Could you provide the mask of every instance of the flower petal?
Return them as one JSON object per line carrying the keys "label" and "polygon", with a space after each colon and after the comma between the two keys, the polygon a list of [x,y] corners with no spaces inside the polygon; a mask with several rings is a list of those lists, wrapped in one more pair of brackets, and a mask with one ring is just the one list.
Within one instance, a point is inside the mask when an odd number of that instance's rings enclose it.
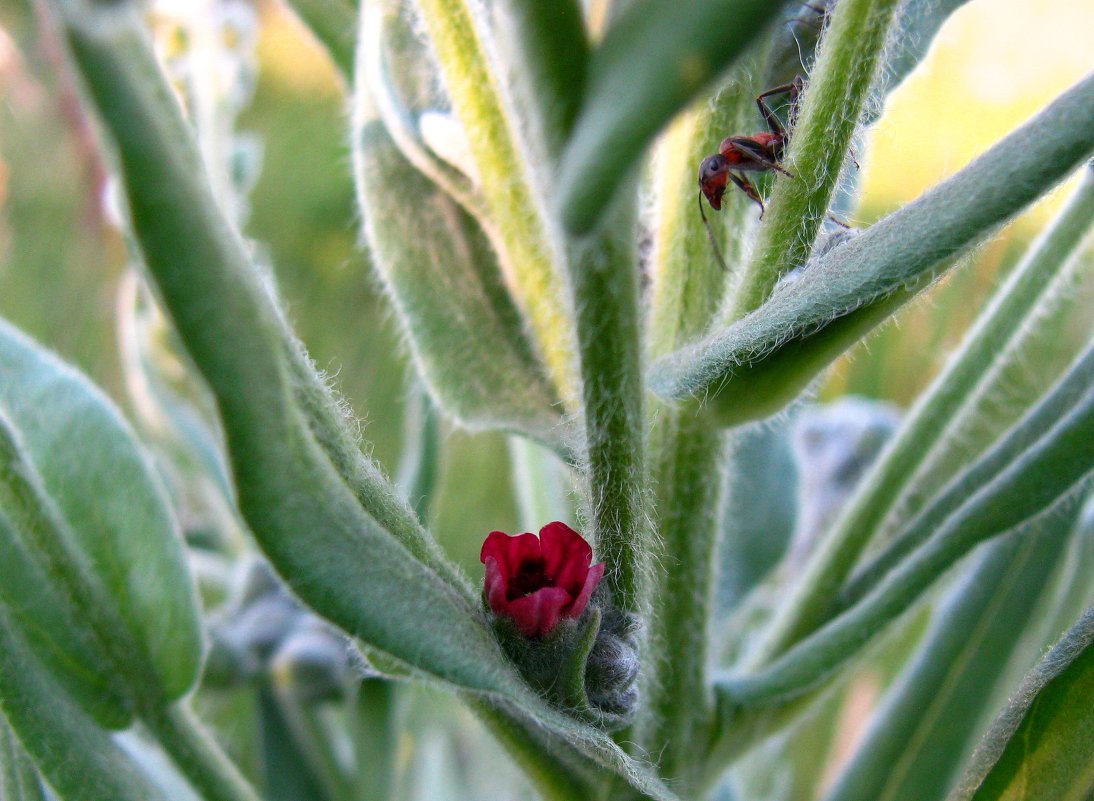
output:
{"label": "flower petal", "polygon": [[569,604],[571,597],[564,589],[556,587],[546,587],[508,603],[506,614],[526,637],[540,637],[551,631],[558,623],[562,614],[562,609]]}
{"label": "flower petal", "polygon": [[528,533],[512,536],[499,531],[492,531],[484,542],[480,552],[480,561],[485,564],[488,558],[492,558],[496,560],[500,569],[507,579],[511,578],[524,560],[541,558],[541,545],[539,540],[534,534]]}
{"label": "flower petal", "polygon": [[556,521],[543,526],[540,531],[542,553],[545,563],[545,571],[554,581],[555,585],[566,588],[572,597],[576,596],[585,582],[592,556],[592,549],[588,542],[577,532],[563,523]]}
{"label": "flower petal", "polygon": [[583,584],[580,590],[573,599],[562,611],[562,617],[577,618],[583,613],[593,593],[603,576],[605,569],[605,563],[598,563],[589,568]]}
{"label": "flower petal", "polygon": [[507,615],[507,596],[509,584],[509,578],[505,573],[498,561],[492,556],[487,556],[485,560],[486,567],[484,588],[489,607],[497,615]]}

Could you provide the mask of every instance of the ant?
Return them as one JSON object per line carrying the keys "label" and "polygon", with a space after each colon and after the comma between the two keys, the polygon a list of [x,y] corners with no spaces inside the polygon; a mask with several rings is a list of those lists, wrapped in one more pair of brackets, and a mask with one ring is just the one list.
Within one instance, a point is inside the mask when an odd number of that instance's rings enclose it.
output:
{"label": "ant", "polygon": [[[748,136],[729,136],[721,142],[718,153],[704,158],[699,169],[699,188],[713,209],[720,210],[722,198],[730,181],[761,207],[761,220],[765,209],[763,201],[755,187],[746,177],[735,173],[775,171],[792,178],[792,174],[780,165],[790,134],[766,102],[767,98],[782,94],[788,95],[790,104],[789,119],[792,126],[797,110],[797,103],[803,88],[803,79],[798,75],[792,82],[763,92],[756,99],[756,104],[770,131]],[[705,216],[700,198],[700,210],[705,222]]]}
{"label": "ant", "polygon": [[[798,102],[804,87],[804,80],[799,74],[790,82],[765,91],[756,97],[756,104],[769,130],[749,136],[731,136],[724,139],[719,146],[719,152],[703,159],[700,165],[698,179],[700,193],[698,200],[700,214],[716,256],[723,269],[727,269],[715,237],[704,211],[702,201],[704,195],[713,209],[720,210],[723,196],[730,182],[760,206],[760,220],[765,212],[764,202],[753,183],[739,173],[774,171],[793,179],[794,175],[780,165],[798,112]],[[788,126],[784,126],[778,117],[766,102],[768,98],[784,94],[788,96]],[[829,219],[843,228],[849,228],[847,224],[830,215]]]}

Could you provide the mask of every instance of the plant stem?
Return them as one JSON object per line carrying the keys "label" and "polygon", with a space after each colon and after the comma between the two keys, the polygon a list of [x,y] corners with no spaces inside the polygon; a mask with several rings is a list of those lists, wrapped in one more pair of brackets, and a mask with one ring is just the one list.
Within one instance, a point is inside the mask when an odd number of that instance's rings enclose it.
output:
{"label": "plant stem", "polygon": [[186,777],[207,801],[261,801],[258,795],[183,701],[175,704],[149,704],[142,710],[141,719]]}
{"label": "plant stem", "polygon": [[833,11],[831,25],[822,40],[816,65],[802,105],[785,162],[786,168],[795,178],[780,177],[770,201],[766,219],[743,280],[728,310],[725,322],[732,322],[761,305],[781,277],[806,261],[830,205],[848,149],[874,78],[898,0],[840,0]]}
{"label": "plant stem", "polygon": [[644,422],[638,289],[635,265],[635,202],[625,195],[608,214],[604,225],[593,234],[573,244],[570,249],[570,276],[577,327],[586,434],[586,473],[589,511],[599,553],[608,566],[604,579],[616,608],[629,612],[645,613],[648,602],[646,573],[650,544],[646,470],[644,462]]}
{"label": "plant stem", "polygon": [[387,801],[395,797],[397,778],[398,731],[396,724],[399,688],[395,682],[382,679],[364,679],[357,688],[356,709],[354,730],[358,763],[358,787],[357,798],[361,801]]}
{"label": "plant stem", "polygon": [[[718,513],[720,495],[725,485],[722,435],[691,407],[669,408],[657,403],[650,445],[656,500],[657,529],[662,542],[655,588],[652,594],[651,640],[654,644],[644,683],[647,717],[639,722],[639,738],[648,750],[659,753],[662,773],[691,783],[701,760],[704,732],[713,712],[708,676],[710,620],[720,519]],[[652,263],[653,283],[650,318],[652,355],[656,356],[672,350],[703,332],[713,317],[729,277],[714,254],[695,204],[698,194],[693,173],[704,155],[712,151],[725,133],[747,125],[755,111],[748,82],[739,77],[749,72],[748,64],[737,73],[738,79],[721,90],[713,110],[698,108],[672,125],[657,155],[654,177],[659,211]],[[737,233],[726,247],[731,265],[739,255],[751,203],[743,197],[728,199],[715,225]]]}
{"label": "plant stem", "polygon": [[941,433],[967,403],[998,357],[1021,333],[1066,266],[1094,219],[1094,167],[1087,167],[1082,184],[1070,202],[996,294],[993,301],[941,373],[918,400],[894,440],[888,446],[813,557],[791,601],[778,613],[761,661],[769,661],[816,628],[830,608],[835,595],[920,464],[926,460]]}

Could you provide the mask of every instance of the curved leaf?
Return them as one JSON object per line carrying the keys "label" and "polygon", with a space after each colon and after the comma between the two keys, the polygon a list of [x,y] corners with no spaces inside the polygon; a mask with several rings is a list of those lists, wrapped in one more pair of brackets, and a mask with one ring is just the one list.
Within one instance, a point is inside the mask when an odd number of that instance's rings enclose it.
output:
{"label": "curved leaf", "polygon": [[112,602],[112,613],[122,620],[134,642],[146,652],[167,699],[176,699],[190,688],[198,675],[202,652],[202,637],[194,585],[189,575],[179,532],[162,489],[129,427],[110,401],[88,379],[0,320],[0,402],[18,432],[41,479],[46,495],[54,500],[74,540],[72,545],[86,562],[92,580]]}
{"label": "curved leaf", "polygon": [[481,5],[464,0],[417,0],[454,110],[467,133],[469,146],[481,181],[481,192],[496,234],[493,238],[503,271],[517,303],[527,317],[529,329],[556,391],[566,403],[580,392],[572,361],[574,333],[566,308],[567,299],[561,267],[565,254],[545,219],[543,205],[531,171],[530,155],[522,151],[520,133],[508,112],[499,76],[491,70],[489,47],[483,36],[487,27],[479,17],[486,12]]}
{"label": "curved leaf", "polygon": [[946,263],[1060,180],[1094,151],[1094,73],[1063,94],[1029,122],[1016,130],[963,170],[928,193],[806,265],[795,281],[781,283],[761,307],[731,326],[654,363],[648,382],[656,393],[668,399],[700,398],[719,422],[728,426],[774,413],[797,395],[827,364],[946,269]]}
{"label": "curved leaf", "polygon": [[63,801],[168,801],[112,741],[109,733],[95,724],[49,676],[48,672],[36,661],[24,642],[14,629],[5,611],[0,608],[0,709],[39,770]]}
{"label": "curved leaf", "polygon": [[[502,284],[495,257],[477,224],[451,200],[406,162],[371,109],[369,99],[361,90],[357,91],[353,141],[356,179],[366,238],[373,255],[372,260],[398,312],[419,371],[439,406],[467,427],[512,429],[558,448],[562,420],[558,403],[525,339],[519,314]],[[414,220],[415,235],[407,237],[407,220]]]}
{"label": "curved leaf", "polygon": [[1052,799],[1060,801],[1086,801],[1094,784],[1094,662],[1094,609],[1090,609],[1027,676],[1004,711],[997,719],[977,751],[962,783],[949,797],[949,801],[1026,801],[1030,799]]}
{"label": "curved leaf", "polygon": [[0,714],[0,797],[6,801],[48,801],[42,781],[33,763],[9,727],[5,719]]}
{"label": "curved leaf", "polygon": [[[1076,276],[1094,272],[1083,259],[1073,258],[1094,218],[1094,169],[1086,168],[1078,192],[1005,281],[944,368],[913,406],[892,444],[883,452],[877,467],[862,485],[810,564],[793,603],[785,609],[770,647],[778,651],[814,626],[869,544],[881,540],[883,521],[888,535],[907,522],[944,483],[1002,434],[1062,371],[1072,356],[1052,331],[1068,322],[1067,304],[1074,303]],[[906,498],[913,493],[921,498],[914,509]],[[1036,353],[1030,353],[1030,342],[1044,342]],[[960,489],[950,499],[962,500]],[[939,463],[950,467],[945,474]],[[930,526],[919,529],[929,535]]]}
{"label": "curved leaf", "polygon": [[[1005,444],[1020,451],[998,474],[945,519],[931,539],[898,566],[862,600],[777,657],[756,674],[725,680],[718,689],[727,702],[752,705],[799,694],[824,680],[838,666],[857,655],[876,634],[914,604],[946,570],[978,544],[1053,512],[1059,505],[1088,487],[1094,479],[1094,393],[1087,392],[1054,426],[1027,449],[1020,432],[1010,434]],[[1042,403],[1052,404],[1052,396]],[[1035,412],[1026,417],[1036,419]]]}
{"label": "curved leaf", "polygon": [[893,801],[942,798],[954,782],[954,773],[976,742],[997,686],[1029,625],[1042,593],[1066,549],[1067,537],[1075,516],[1067,514],[1045,523],[1049,530],[1037,530],[993,543],[935,610],[932,626],[915,660],[877,711],[852,762],[846,768],[825,801]]}

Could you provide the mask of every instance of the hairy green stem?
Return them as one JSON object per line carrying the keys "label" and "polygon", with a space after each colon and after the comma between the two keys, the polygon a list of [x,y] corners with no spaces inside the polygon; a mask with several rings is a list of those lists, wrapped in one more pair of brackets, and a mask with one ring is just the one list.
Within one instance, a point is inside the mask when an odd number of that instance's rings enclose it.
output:
{"label": "hairy green stem", "polygon": [[760,306],[781,277],[806,262],[829,207],[861,113],[873,82],[898,0],[841,0],[835,7],[829,28],[822,40],[813,74],[807,90],[784,164],[793,177],[780,177],[768,207],[767,217],[742,282],[724,319],[728,324]]}
{"label": "hairy green stem", "polygon": [[[656,517],[661,546],[652,597],[651,640],[654,644],[643,683],[648,713],[638,728],[645,748],[660,753],[662,773],[691,783],[696,779],[707,726],[713,713],[708,672],[711,609],[719,531],[719,498],[724,486],[723,437],[691,409],[670,409],[659,405],[652,413],[654,422],[650,443],[650,458],[656,496]],[[749,124],[755,109],[745,67],[719,94],[712,109],[705,106],[677,120],[668,133],[655,161],[659,227],[655,231],[649,346],[654,356],[668,352],[703,332],[712,319],[730,277],[717,259],[694,203],[699,199],[694,167],[728,132]],[[727,198],[721,217],[712,220],[721,234],[733,231],[725,249],[734,265],[742,246],[751,203],[744,196]]]}
{"label": "hairy green stem", "polygon": [[771,659],[814,629],[823,620],[834,596],[902,492],[903,487],[931,451],[930,446],[965,405],[997,358],[1026,328],[1027,323],[1064,269],[1094,220],[1094,168],[1087,168],[1082,184],[1072,200],[995,295],[991,303],[942,372],[917,401],[895,438],[887,447],[809,563],[791,601],[782,608],[771,629],[763,658]]}
{"label": "hairy green stem", "polygon": [[599,231],[570,245],[570,275],[578,339],[587,448],[585,455],[589,512],[599,552],[607,565],[605,580],[617,609],[645,614],[648,602],[647,560],[651,550],[646,476],[638,285],[635,266],[635,205],[631,198],[622,198]]}

